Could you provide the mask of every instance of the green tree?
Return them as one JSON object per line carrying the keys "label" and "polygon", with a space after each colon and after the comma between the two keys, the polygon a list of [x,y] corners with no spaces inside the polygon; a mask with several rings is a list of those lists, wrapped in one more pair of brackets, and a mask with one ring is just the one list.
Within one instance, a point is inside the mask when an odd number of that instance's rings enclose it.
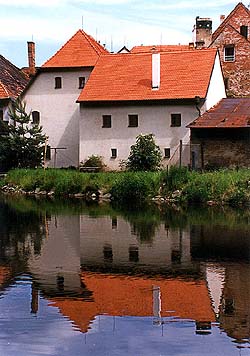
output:
{"label": "green tree", "polygon": [[42,165],[45,141],[46,140],[46,136],[42,134],[42,126],[32,123],[31,113],[26,113],[26,105],[18,99],[12,103],[8,113],[9,117],[8,134],[2,135],[1,136],[0,162],[0,166],[5,168],[7,170],[11,168],[35,168]]}
{"label": "green tree", "polygon": [[136,137],[136,143],[131,146],[130,154],[126,162],[126,168],[131,171],[155,171],[160,169],[161,164],[162,154],[160,149],[158,145],[156,145],[153,134],[147,134],[145,135],[141,134]]}

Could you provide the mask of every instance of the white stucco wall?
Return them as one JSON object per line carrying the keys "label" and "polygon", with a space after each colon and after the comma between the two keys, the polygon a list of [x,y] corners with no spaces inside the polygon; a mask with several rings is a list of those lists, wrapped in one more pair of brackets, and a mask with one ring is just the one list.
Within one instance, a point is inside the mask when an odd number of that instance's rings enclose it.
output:
{"label": "white stucco wall", "polygon": [[222,72],[221,67],[219,56],[219,54],[217,53],[214,65],[214,69],[212,73],[210,83],[207,94],[206,102],[204,107],[205,111],[208,110],[219,102],[220,99],[225,98],[226,98],[226,94],[224,80]]}
{"label": "white stucco wall", "polygon": [[[86,82],[90,74],[90,70],[77,71],[45,72],[40,73],[25,94],[23,98],[27,104],[27,110],[40,111],[40,123],[43,127],[43,132],[49,137],[48,144],[52,147],[59,148],[65,147],[67,150],[57,150],[56,167],[78,166],[79,160],[79,105],[76,101],[81,91],[79,88],[79,77],[86,77]],[[55,77],[62,77],[62,89],[55,89]],[[48,166],[54,167],[54,150],[52,150],[52,159],[48,162]]]}
{"label": "white stucco wall", "polygon": [[[124,105],[124,107],[118,106],[89,108],[91,107],[81,107],[80,130],[80,161],[83,161],[92,155],[98,155],[103,157],[104,162],[109,169],[119,169],[119,164],[121,160],[127,159],[129,154],[131,145],[135,143],[137,135],[153,133],[155,136],[155,140],[164,155],[164,148],[170,148],[171,152],[171,156],[174,155],[171,161],[167,159],[162,160],[164,165],[173,164],[178,158],[178,152],[174,154],[178,147],[181,139],[184,144],[189,144],[189,131],[186,127],[188,124],[198,117],[198,112],[195,105],[172,106],[163,105],[141,106],[128,106]],[[171,127],[171,113],[181,113],[182,117],[182,122],[181,127]],[[128,127],[128,114],[138,114],[138,127]],[[102,128],[102,115],[112,115],[112,128]],[[117,148],[117,158],[111,158],[111,148]]]}

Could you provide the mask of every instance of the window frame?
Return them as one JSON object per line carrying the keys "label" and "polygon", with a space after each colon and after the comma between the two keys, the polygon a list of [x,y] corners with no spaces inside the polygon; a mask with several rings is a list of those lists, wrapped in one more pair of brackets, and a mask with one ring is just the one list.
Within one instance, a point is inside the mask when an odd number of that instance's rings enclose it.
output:
{"label": "window frame", "polygon": [[[130,127],[134,128],[139,126],[139,115],[137,114],[128,114],[128,127]],[[134,120],[136,121],[133,121]]]}
{"label": "window frame", "polygon": [[54,88],[57,89],[61,89],[62,87],[62,77],[57,76],[57,77],[54,78],[55,82],[54,81],[55,85]]}
{"label": "window frame", "polygon": [[113,159],[117,158],[117,148],[111,148],[111,158]]}
{"label": "window frame", "polygon": [[167,148],[164,148],[164,158],[169,159],[170,159],[171,155],[171,149],[169,147],[165,147]]}
{"label": "window frame", "polygon": [[180,113],[171,113],[171,122],[170,126],[173,127],[181,127],[182,125],[182,114]]}
{"label": "window frame", "polygon": [[[234,62],[235,60],[236,55],[235,54],[235,45],[233,44],[229,44],[231,45],[225,45],[224,48],[224,62]],[[226,52],[230,50],[233,50],[233,54],[227,54]]]}
{"label": "window frame", "polygon": [[109,115],[104,114],[106,115],[102,115],[102,128],[111,128],[112,126],[112,115],[107,114]]}
{"label": "window frame", "polygon": [[240,28],[240,33],[244,38],[248,39],[248,26],[246,25],[241,25]]}

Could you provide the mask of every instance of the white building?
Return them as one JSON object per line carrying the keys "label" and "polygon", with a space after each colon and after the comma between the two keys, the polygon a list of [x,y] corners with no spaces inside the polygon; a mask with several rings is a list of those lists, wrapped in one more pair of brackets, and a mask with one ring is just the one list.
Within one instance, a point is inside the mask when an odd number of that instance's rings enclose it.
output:
{"label": "white building", "polygon": [[66,44],[39,69],[35,77],[23,94],[23,98],[27,104],[27,109],[32,111],[33,119],[36,123],[39,122],[43,127],[43,131],[48,137],[48,143],[51,148],[51,160],[48,165],[52,167],[71,166],[78,166],[79,162],[79,106],[76,101],[81,91],[84,87],[97,61],[102,53],[108,53],[105,49],[90,36],[80,29]]}
{"label": "white building", "polygon": [[[185,127],[203,112],[215,105],[220,99],[226,96],[221,68],[218,54],[215,49],[197,50],[192,49],[157,53],[153,48],[151,53],[132,53],[101,56],[86,86],[82,91],[78,99],[80,106],[80,161],[85,161],[90,155],[98,155],[103,157],[104,162],[109,169],[119,169],[120,162],[128,157],[131,145],[135,143],[136,135],[154,133],[156,142],[160,147],[164,156],[163,165],[176,164],[178,148],[181,139],[188,152],[190,152],[189,141],[189,129]],[[185,164],[190,161],[187,155]]]}

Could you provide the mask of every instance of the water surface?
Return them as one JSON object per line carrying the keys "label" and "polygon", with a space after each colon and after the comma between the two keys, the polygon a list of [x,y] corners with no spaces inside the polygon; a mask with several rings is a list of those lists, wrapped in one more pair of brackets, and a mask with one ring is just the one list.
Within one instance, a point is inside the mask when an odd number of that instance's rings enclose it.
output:
{"label": "water surface", "polygon": [[0,200],[0,356],[55,355],[62,356],[93,355],[156,355],[194,356],[207,355],[250,355],[249,337],[250,333],[250,236],[249,231],[250,211],[213,208],[204,209],[198,208],[166,208],[146,207],[134,210],[106,205],[86,205],[80,202],[38,200],[30,198],[2,196]]}

